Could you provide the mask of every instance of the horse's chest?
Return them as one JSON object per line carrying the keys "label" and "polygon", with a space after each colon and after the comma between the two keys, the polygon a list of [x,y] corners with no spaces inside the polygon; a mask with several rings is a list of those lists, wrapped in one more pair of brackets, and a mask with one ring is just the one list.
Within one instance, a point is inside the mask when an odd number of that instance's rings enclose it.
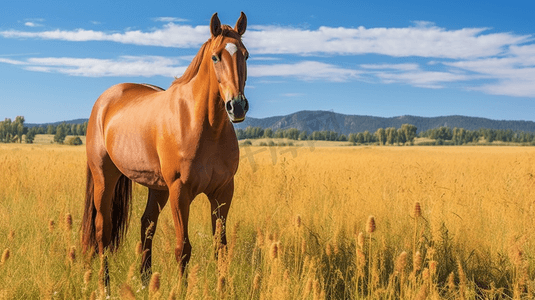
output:
{"label": "horse's chest", "polygon": [[204,193],[209,193],[226,184],[234,175],[236,171],[233,165],[233,161],[227,157],[215,155],[209,159],[205,160],[193,161],[188,169],[188,173],[186,178],[184,178],[193,189],[195,194]]}

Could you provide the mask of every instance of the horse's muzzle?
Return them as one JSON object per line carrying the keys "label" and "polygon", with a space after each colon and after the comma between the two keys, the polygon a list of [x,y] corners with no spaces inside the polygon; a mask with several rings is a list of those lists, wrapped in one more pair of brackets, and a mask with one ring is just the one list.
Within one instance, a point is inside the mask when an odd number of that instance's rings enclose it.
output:
{"label": "horse's muzzle", "polygon": [[239,96],[232,99],[226,102],[225,107],[231,122],[235,123],[239,123],[243,121],[247,112],[249,108],[249,105],[247,100],[244,95],[239,94]]}

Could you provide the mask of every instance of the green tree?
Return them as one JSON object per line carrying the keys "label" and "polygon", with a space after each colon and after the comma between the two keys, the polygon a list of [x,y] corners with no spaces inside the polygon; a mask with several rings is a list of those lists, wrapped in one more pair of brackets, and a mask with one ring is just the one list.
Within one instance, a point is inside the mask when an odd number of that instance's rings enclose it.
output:
{"label": "green tree", "polygon": [[299,140],[307,140],[308,138],[308,136],[307,131],[301,131],[299,135]]}
{"label": "green tree", "polygon": [[47,127],[47,134],[55,134],[56,132],[56,128],[51,124],[50,123]]}
{"label": "green tree", "polygon": [[358,143],[357,142],[356,135],[355,133],[350,133],[348,137],[348,141],[354,144]]}
{"label": "green tree", "polygon": [[282,129],[278,129],[274,132],[273,137],[276,138],[284,138],[284,133]]}
{"label": "green tree", "polygon": [[73,134],[79,136],[83,135],[82,126],[81,124],[76,124],[75,128],[73,132]]}
{"label": "green tree", "polygon": [[299,136],[299,130],[295,128],[291,128],[284,131],[284,137],[290,139],[294,140],[298,140]]}
{"label": "green tree", "polygon": [[18,123],[17,126],[16,130],[16,135],[19,142],[20,143],[22,142],[22,138],[25,132],[25,128],[22,123]]}
{"label": "green tree", "polygon": [[5,140],[7,133],[4,122],[0,122],[0,142],[5,142]]}
{"label": "green tree", "polygon": [[455,127],[452,132],[452,140],[455,145],[461,145],[466,143],[466,139],[467,131],[463,128],[459,128]]}
{"label": "green tree", "polygon": [[446,140],[451,140],[453,136],[453,133],[451,128],[443,126],[436,128],[430,130],[429,138],[439,140],[445,141]]}
{"label": "green tree", "polygon": [[405,133],[404,133],[402,128],[398,128],[400,129],[397,129],[396,137],[396,141],[398,144],[399,145],[403,145],[407,142],[406,138]]}
{"label": "green tree", "polygon": [[378,141],[380,145],[385,145],[387,139],[386,138],[386,133],[384,128],[380,128],[375,132],[375,136],[376,136]]}
{"label": "green tree", "polygon": [[23,116],[17,116],[11,126],[12,126],[12,134],[19,142],[20,144],[22,141],[22,136],[23,136],[25,132],[24,123],[25,120]]}
{"label": "green tree", "polygon": [[409,142],[412,146],[414,142],[414,140],[415,136],[416,138],[417,127],[411,124],[403,124],[401,127],[401,131],[404,136],[404,143],[407,142]]}
{"label": "green tree", "polygon": [[264,138],[272,138],[273,136],[273,130],[270,128],[268,128],[264,130]]}
{"label": "green tree", "polygon": [[394,145],[394,144],[397,140],[397,131],[394,127],[390,127],[385,129],[386,138],[386,142],[389,144]]}
{"label": "green tree", "polygon": [[56,142],[60,144],[63,144],[64,140],[65,140],[66,134],[63,128],[63,126],[58,125],[56,131],[56,133],[54,137],[54,142]]}
{"label": "green tree", "polygon": [[245,134],[243,129],[236,129],[235,131],[237,139],[240,140],[245,138]]}
{"label": "green tree", "polygon": [[12,142],[13,132],[12,120],[10,118],[6,118],[4,122],[3,121],[5,128],[5,142],[8,143]]}
{"label": "green tree", "polygon": [[367,143],[368,144],[373,142],[373,135],[367,130],[363,132],[364,139],[364,143]]}
{"label": "green tree", "polygon": [[28,143],[33,143],[34,140],[38,130],[37,129],[36,127],[33,127],[29,129],[25,136],[25,142]]}
{"label": "green tree", "polygon": [[356,134],[356,143],[361,144],[365,143],[364,142],[364,134],[360,132]]}
{"label": "green tree", "polygon": [[82,126],[82,131],[83,133],[81,134],[85,136],[87,133],[87,129],[88,123],[87,121],[83,123]]}

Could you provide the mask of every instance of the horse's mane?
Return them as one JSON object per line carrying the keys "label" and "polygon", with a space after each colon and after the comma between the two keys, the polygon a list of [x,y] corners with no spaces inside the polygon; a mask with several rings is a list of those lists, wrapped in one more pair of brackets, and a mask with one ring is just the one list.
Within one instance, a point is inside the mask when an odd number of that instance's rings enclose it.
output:
{"label": "horse's mane", "polygon": [[218,36],[209,38],[201,47],[197,54],[192,61],[184,73],[181,77],[177,78],[172,82],[171,86],[178,84],[186,83],[190,81],[195,77],[198,72],[206,50],[212,42],[212,41],[221,43],[222,39],[225,37],[231,37],[236,39],[241,40],[241,36],[228,25],[222,25],[222,33]]}

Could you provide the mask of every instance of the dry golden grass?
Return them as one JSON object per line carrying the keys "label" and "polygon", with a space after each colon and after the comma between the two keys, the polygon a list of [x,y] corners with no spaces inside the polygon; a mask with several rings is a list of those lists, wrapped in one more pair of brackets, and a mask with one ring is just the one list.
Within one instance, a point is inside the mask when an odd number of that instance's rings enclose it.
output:
{"label": "dry golden grass", "polygon": [[[190,225],[193,253],[186,277],[180,277],[174,257],[174,231],[169,209],[163,210],[154,240],[153,263],[157,278],[152,287],[142,288],[137,270],[140,258],[137,248],[140,228],[139,220],[145,206],[146,188],[135,185],[132,219],[127,237],[119,252],[110,257],[111,291],[113,297],[200,299],[486,299],[531,298],[535,296],[534,265],[535,149],[531,147],[355,147],[323,148],[304,145],[300,147],[244,147],[236,182],[236,188],[227,226],[229,244],[227,248],[215,247],[210,226],[210,206],[205,196],[199,196],[192,204]],[[79,252],[80,224],[83,208],[85,181],[85,147],[0,144],[0,250],[9,252],[0,265],[0,299],[55,298],[63,299],[100,297],[98,259],[90,261]],[[214,248],[219,250],[218,260],[214,259]],[[374,227],[367,221],[373,214]]]}

